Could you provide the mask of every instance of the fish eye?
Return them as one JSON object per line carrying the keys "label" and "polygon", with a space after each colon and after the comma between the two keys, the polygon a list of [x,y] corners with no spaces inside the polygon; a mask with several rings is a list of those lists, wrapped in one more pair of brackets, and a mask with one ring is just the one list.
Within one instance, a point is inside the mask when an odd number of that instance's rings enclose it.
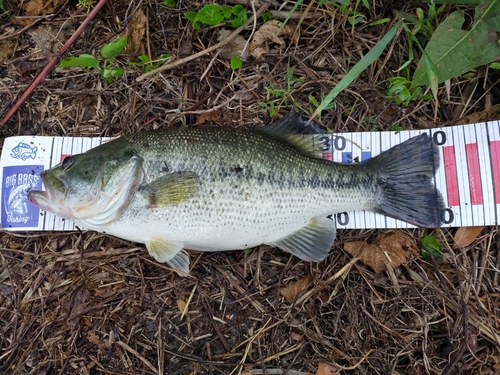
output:
{"label": "fish eye", "polygon": [[64,170],[65,170],[71,166],[74,162],[74,160],[72,156],[66,156],[63,160],[61,165]]}

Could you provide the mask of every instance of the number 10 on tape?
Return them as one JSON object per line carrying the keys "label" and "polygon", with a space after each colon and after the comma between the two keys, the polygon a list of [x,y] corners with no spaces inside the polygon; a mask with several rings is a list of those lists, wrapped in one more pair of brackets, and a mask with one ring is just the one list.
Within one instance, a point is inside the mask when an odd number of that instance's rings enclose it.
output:
{"label": "number 10 on tape", "polygon": [[[320,135],[316,139],[325,159],[343,163],[354,163],[364,161],[410,138],[423,133],[429,134],[438,147],[440,159],[440,166],[436,172],[435,183],[443,196],[445,207],[442,213],[443,226],[453,227],[464,226],[497,225],[500,219],[500,121],[448,127],[435,129],[394,132],[369,132]],[[361,211],[335,214],[337,228],[406,228],[412,225],[374,213]]]}

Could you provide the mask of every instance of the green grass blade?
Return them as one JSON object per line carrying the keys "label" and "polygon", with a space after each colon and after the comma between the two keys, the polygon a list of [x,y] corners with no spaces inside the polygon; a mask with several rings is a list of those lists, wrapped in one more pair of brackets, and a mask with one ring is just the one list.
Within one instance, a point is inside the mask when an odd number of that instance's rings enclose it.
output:
{"label": "green grass blade", "polygon": [[381,56],[386,47],[396,35],[401,26],[401,22],[397,22],[387,33],[358,63],[354,66],[334,88],[322,101],[311,117],[312,118],[316,117],[319,113],[327,107],[339,93],[347,87],[369,66]]}

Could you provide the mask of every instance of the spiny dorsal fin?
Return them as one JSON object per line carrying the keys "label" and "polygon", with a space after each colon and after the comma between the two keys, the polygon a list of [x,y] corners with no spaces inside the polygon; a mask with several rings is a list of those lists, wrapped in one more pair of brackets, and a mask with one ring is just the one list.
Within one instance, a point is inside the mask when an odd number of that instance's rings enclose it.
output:
{"label": "spiny dorsal fin", "polygon": [[192,197],[198,190],[198,177],[196,174],[189,172],[175,172],[161,177],[148,184],[141,186],[139,190],[145,197],[149,203],[149,208],[155,208],[168,205],[181,203]]}
{"label": "spiny dorsal fin", "polygon": [[325,259],[332,247],[336,234],[335,223],[329,217],[317,217],[312,219],[305,227],[278,241],[266,244],[275,246],[296,256],[301,259],[307,261],[319,262]]}
{"label": "spiny dorsal fin", "polygon": [[308,122],[308,118],[303,115],[305,114],[292,111],[274,123],[258,129],[258,131],[264,132],[270,135],[283,139],[292,144],[303,152],[305,155],[322,158],[322,153],[313,137],[307,136],[313,134],[322,134],[324,131],[319,124],[314,121]]}

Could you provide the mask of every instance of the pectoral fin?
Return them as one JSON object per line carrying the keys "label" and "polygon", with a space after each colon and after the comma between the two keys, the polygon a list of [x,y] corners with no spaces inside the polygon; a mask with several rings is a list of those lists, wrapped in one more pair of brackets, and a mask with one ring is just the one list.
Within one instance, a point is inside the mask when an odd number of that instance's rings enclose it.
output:
{"label": "pectoral fin", "polygon": [[290,235],[276,242],[268,243],[268,245],[275,246],[294,255],[303,260],[308,261],[319,262],[325,259],[332,247],[336,234],[335,224],[330,218],[324,217],[318,217],[312,219],[306,226]]}
{"label": "pectoral fin", "polygon": [[159,238],[146,242],[146,246],[150,255],[159,262],[164,263],[166,262],[171,268],[175,269],[180,276],[187,276],[189,273],[189,269],[190,261],[189,256],[183,248],[183,242],[177,241],[169,241]]}
{"label": "pectoral fin", "polygon": [[189,172],[175,172],[159,178],[146,185],[142,185],[139,189],[139,192],[143,194],[148,202],[150,207],[159,207],[173,204],[177,204],[185,201],[192,197],[198,190],[198,177],[196,174]]}

